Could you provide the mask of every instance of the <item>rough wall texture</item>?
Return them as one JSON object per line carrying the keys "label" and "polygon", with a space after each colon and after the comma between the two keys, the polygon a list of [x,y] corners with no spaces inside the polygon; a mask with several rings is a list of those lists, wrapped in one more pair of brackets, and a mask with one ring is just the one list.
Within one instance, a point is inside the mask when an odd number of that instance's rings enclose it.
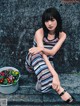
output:
{"label": "rough wall texture", "polygon": [[80,60],[80,38],[80,3],[75,2],[67,3],[63,2],[65,1],[57,0],[0,0],[0,67],[7,66],[13,66],[19,69],[20,69],[21,73],[24,74],[26,73],[24,62],[25,62],[26,52],[27,54],[28,50],[32,45],[33,38],[34,36],[35,30],[41,27],[41,16],[44,10],[48,8],[49,7],[56,7],[60,13],[62,17],[63,23],[63,28],[64,30],[67,34],[67,38],[64,45],[63,45],[61,49],[56,56],[55,61],[55,66],[58,72],[71,72],[75,71],[76,72],[80,70],[80,64],[79,66]]}

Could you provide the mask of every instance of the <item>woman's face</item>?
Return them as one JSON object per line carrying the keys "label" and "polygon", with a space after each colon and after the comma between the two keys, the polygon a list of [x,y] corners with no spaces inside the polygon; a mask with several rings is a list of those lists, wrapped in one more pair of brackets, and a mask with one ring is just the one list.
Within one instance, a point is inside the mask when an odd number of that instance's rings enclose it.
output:
{"label": "woman's face", "polygon": [[45,21],[45,25],[49,31],[54,31],[57,26],[57,22],[56,19],[52,19],[52,20]]}

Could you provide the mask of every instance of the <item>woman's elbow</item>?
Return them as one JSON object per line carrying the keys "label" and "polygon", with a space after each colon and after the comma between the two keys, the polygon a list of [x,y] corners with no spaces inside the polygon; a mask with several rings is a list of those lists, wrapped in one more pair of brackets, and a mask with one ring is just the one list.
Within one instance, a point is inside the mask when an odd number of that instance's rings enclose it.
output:
{"label": "woman's elbow", "polygon": [[64,36],[64,41],[66,39],[67,35],[65,33]]}
{"label": "woman's elbow", "polygon": [[52,53],[51,51],[49,55],[51,56],[54,56],[55,53],[52,51]]}
{"label": "woman's elbow", "polygon": [[63,33],[60,33],[59,39],[61,39],[61,40],[65,41],[66,37],[67,37],[66,33],[62,32]]}

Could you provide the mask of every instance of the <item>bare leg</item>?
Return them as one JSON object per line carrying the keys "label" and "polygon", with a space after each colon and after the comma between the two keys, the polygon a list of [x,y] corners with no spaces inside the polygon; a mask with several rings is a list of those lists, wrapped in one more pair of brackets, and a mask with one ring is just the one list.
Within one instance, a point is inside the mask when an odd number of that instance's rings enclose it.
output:
{"label": "bare leg", "polygon": [[[43,54],[43,57],[49,69],[50,72],[50,71],[53,77],[52,87],[53,89],[56,90],[59,95],[61,94],[61,97],[64,101],[67,101],[69,99],[71,100],[69,102],[71,102],[75,100],[72,97],[68,92],[64,92],[64,89],[61,86],[60,84],[59,78],[57,73],[51,64],[50,62],[45,54]],[[54,87],[57,86],[57,88]],[[55,77],[55,76],[57,76]],[[59,88],[57,89],[57,88]],[[63,92],[63,93],[62,93]],[[62,93],[62,94],[61,93]],[[70,98],[71,98],[71,99]]]}
{"label": "bare leg", "polygon": [[[67,101],[69,99],[70,99],[69,102],[69,103],[74,101],[74,100],[70,94],[66,91],[64,90],[65,89],[60,86],[60,88],[57,92],[56,89],[55,90],[52,84],[52,88],[60,95],[61,93],[62,95],[61,96],[62,100]],[[64,93],[62,93],[62,92],[63,92]]]}
{"label": "bare leg", "polygon": [[[71,96],[68,92],[65,92],[61,97],[64,101],[68,100]],[[60,94],[65,90],[60,86],[60,90],[56,93]]]}

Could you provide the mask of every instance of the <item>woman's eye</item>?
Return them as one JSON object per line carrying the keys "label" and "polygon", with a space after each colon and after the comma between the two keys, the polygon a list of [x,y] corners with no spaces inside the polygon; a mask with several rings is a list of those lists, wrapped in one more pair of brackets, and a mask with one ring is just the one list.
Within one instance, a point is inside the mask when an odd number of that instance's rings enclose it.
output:
{"label": "woman's eye", "polygon": [[55,19],[50,20],[53,21],[55,21]]}

